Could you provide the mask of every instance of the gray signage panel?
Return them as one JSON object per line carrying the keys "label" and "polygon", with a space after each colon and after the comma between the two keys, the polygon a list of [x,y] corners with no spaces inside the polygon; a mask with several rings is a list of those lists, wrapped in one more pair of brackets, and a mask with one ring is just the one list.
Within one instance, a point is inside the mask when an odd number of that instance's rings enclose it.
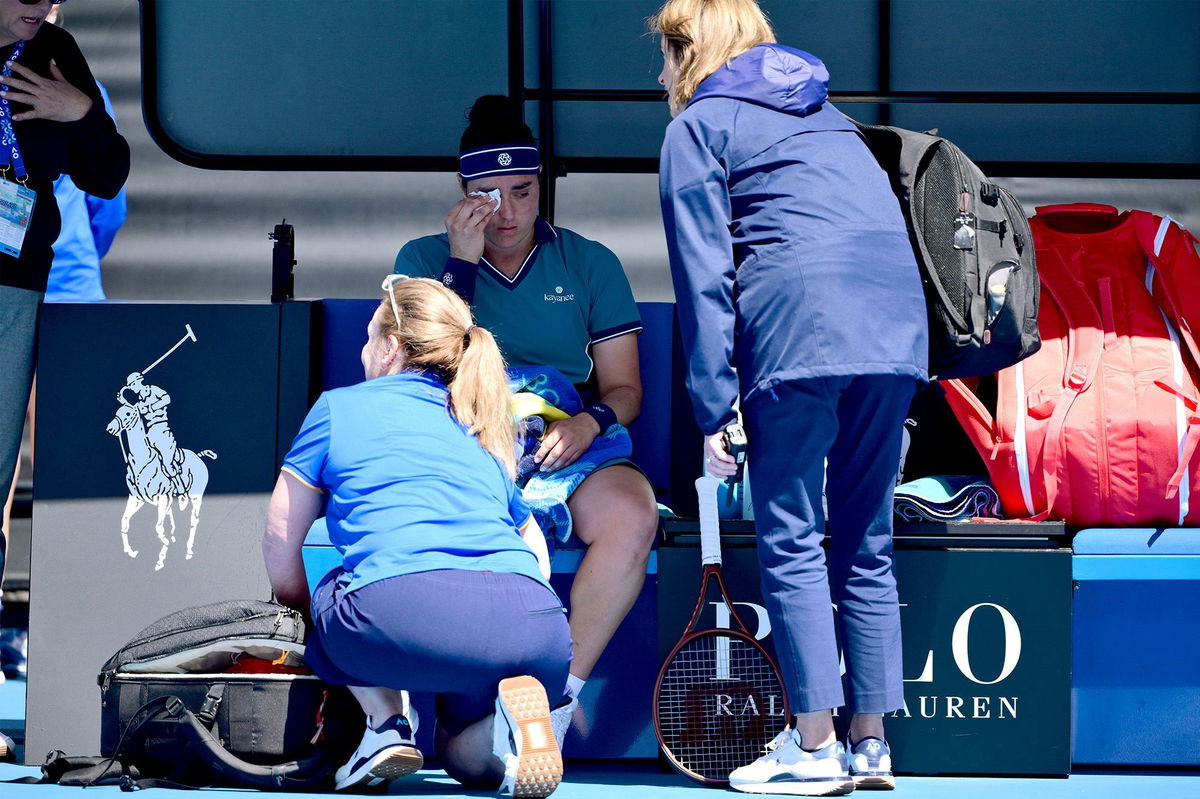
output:
{"label": "gray signage panel", "polygon": [[277,429],[281,403],[290,419],[307,402],[306,385],[280,392],[280,358],[308,362],[308,334],[303,323],[281,347],[280,305],[153,305],[108,303],[46,306],[41,330],[30,600],[30,667],[27,695],[26,753],[33,762],[54,748],[81,755],[99,753],[98,671],[107,658],[144,626],[177,609],[232,598],[264,598],[270,595],[259,546],[269,494],[277,474]]}

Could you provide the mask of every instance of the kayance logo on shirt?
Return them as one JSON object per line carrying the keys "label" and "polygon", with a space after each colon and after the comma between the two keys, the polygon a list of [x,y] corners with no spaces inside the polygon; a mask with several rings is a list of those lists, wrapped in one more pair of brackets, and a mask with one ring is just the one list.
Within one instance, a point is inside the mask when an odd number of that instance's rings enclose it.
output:
{"label": "kayance logo on shirt", "polygon": [[575,301],[575,297],[574,293],[564,294],[564,287],[560,285],[555,287],[553,294],[549,293],[544,293],[544,301],[560,303],[563,302],[571,302]]}

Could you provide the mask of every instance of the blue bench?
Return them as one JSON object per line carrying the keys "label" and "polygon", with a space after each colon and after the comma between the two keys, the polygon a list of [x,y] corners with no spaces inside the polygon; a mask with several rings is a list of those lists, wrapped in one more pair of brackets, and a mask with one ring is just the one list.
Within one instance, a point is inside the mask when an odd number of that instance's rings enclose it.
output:
{"label": "blue bench", "polygon": [[1200,529],[1096,529],[1078,531],[1073,542],[1072,572],[1076,585],[1073,604],[1073,762],[1077,764],[1194,766],[1200,762],[1200,737],[1196,726],[1200,716],[1200,623],[1194,609],[1200,601]]}

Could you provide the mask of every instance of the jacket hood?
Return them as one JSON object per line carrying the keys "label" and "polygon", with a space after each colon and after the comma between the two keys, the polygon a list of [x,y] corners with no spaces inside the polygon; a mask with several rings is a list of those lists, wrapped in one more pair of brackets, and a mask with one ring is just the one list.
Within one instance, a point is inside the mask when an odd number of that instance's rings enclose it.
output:
{"label": "jacket hood", "polygon": [[829,73],[822,61],[810,53],[775,43],[759,44],[731,60],[703,81],[698,87],[688,105],[709,97],[726,97],[750,102],[789,114],[804,116],[818,109],[828,97]]}

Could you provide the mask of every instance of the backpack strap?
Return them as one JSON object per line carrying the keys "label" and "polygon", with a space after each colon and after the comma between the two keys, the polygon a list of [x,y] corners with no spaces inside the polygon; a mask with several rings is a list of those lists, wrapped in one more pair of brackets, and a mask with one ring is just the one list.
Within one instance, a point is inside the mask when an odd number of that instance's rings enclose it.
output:
{"label": "backpack strap", "polygon": [[[1063,391],[1055,402],[1042,443],[1042,475],[1045,493],[1045,508],[1031,516],[1035,520],[1042,520],[1048,517],[1056,502],[1058,491],[1058,471],[1065,452],[1064,430],[1066,418],[1077,397],[1090,388],[1098,371],[1104,344],[1103,322],[1100,314],[1089,298],[1082,283],[1064,267],[1065,262],[1051,246],[1041,252],[1053,253],[1054,258],[1039,263],[1039,274],[1042,284],[1066,319],[1068,330],[1066,360],[1063,377]],[[1030,452],[1026,464],[1031,467],[1034,460]]]}
{"label": "backpack strap", "polygon": [[69,756],[59,749],[48,753],[41,767],[41,775],[37,777],[30,776],[0,781],[0,784],[55,784],[67,786],[86,787],[112,785],[123,785],[128,781],[141,779],[136,767],[123,763],[115,758],[99,756]]}
{"label": "backpack strap", "polygon": [[[1143,211],[1132,211],[1135,234],[1139,245],[1155,273],[1148,277],[1147,288],[1164,313],[1169,316],[1195,365],[1200,368],[1200,349],[1190,324],[1188,311],[1193,305],[1177,295],[1182,281],[1193,282],[1200,271],[1200,257],[1195,250],[1196,238],[1169,217],[1159,217]],[[1200,303],[1200,290],[1194,290],[1196,303]],[[1186,265],[1177,265],[1175,260],[1186,261]],[[1191,313],[1200,313],[1200,304]]]}
{"label": "backpack strap", "polygon": [[[1176,354],[1172,368],[1172,380],[1156,380],[1155,384],[1176,396],[1176,428],[1179,438],[1177,467],[1168,482],[1165,496],[1169,499],[1179,496],[1179,523],[1183,525],[1190,510],[1190,494],[1189,467],[1200,443],[1200,413],[1196,412],[1200,400],[1182,387],[1186,367],[1184,355],[1190,356],[1193,367],[1200,369],[1200,351],[1188,320],[1187,308],[1200,307],[1200,292],[1195,289],[1195,275],[1200,269],[1200,258],[1193,247],[1197,239],[1168,217],[1159,217],[1146,212],[1134,211],[1134,228],[1137,240],[1147,259],[1145,288],[1159,308]],[[1181,298],[1180,292],[1186,294],[1189,290],[1195,294]]]}

